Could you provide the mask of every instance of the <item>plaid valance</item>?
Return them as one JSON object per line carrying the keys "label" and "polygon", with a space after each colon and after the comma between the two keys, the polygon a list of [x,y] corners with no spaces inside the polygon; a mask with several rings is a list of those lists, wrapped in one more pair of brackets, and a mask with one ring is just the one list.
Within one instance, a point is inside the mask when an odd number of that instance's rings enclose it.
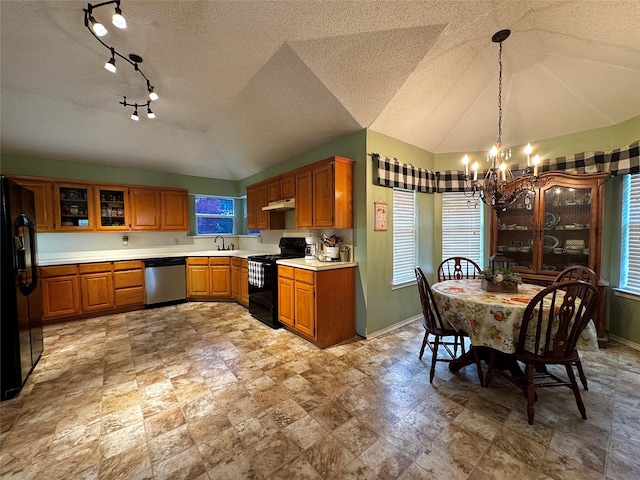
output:
{"label": "plaid valance", "polygon": [[[372,156],[377,173],[376,185],[401,188],[427,193],[438,193],[464,190],[464,171],[453,170],[433,171],[402,163],[398,159],[385,157],[373,152]],[[539,167],[540,172],[551,171],[566,171],[582,173],[589,173],[608,172],[612,175],[633,174],[640,174],[640,140],[629,145],[607,152],[586,152],[542,161]],[[526,165],[514,165],[511,169],[515,172],[524,169]],[[484,178],[484,172],[478,172],[478,179]]]}

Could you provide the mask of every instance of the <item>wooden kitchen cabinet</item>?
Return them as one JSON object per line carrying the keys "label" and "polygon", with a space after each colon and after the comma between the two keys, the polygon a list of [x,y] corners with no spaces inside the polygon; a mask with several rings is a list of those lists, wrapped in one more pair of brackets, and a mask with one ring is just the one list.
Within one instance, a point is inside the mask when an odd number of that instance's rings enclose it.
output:
{"label": "wooden kitchen cabinet", "polygon": [[210,294],[212,298],[231,298],[231,272],[230,257],[210,257],[209,261],[210,277]]}
{"label": "wooden kitchen cabinet", "polygon": [[96,230],[115,231],[125,231],[129,230],[130,219],[129,218],[129,193],[126,187],[94,185],[94,203],[96,206],[95,218],[97,219],[96,224]]}
{"label": "wooden kitchen cabinet", "polygon": [[62,266],[40,267],[40,273],[42,296],[43,320],[45,321],[57,318],[71,316],[80,314],[81,310],[80,299],[80,287],[78,266],[74,265]]}
{"label": "wooden kitchen cabinet", "polygon": [[49,232],[54,231],[53,190],[53,186],[50,181],[19,177],[11,177],[15,182],[34,193],[36,229],[38,233]]}
{"label": "wooden kitchen cabinet", "polygon": [[55,216],[54,223],[56,231],[86,231],[95,230],[93,195],[92,186],[78,183],[54,183],[53,187]]}
{"label": "wooden kitchen cabinet", "polygon": [[280,176],[276,178],[271,180],[267,184],[267,202],[272,202],[277,201],[282,199],[281,192],[281,181]]}
{"label": "wooden kitchen cabinet", "polygon": [[187,294],[190,299],[232,299],[231,276],[231,264],[230,257],[189,257],[187,260]]}
{"label": "wooden kitchen cabinet", "polygon": [[349,159],[335,156],[311,165],[306,171],[302,171],[296,174],[296,228],[333,228],[344,229],[353,228],[353,161]]}
{"label": "wooden kitchen cabinet", "polygon": [[145,282],[144,265],[142,261],[136,260],[130,261],[121,261],[113,263],[114,302],[116,308],[133,306],[137,305],[142,307],[145,303]]}
{"label": "wooden kitchen cabinet", "polygon": [[189,227],[188,190],[160,190],[161,210],[161,229],[167,231],[188,231]]}
{"label": "wooden kitchen cabinet", "polygon": [[278,313],[280,322],[287,328],[323,348],[348,340],[355,335],[355,268],[344,268],[314,271],[278,265]]}
{"label": "wooden kitchen cabinet", "polygon": [[160,205],[160,193],[158,189],[137,187],[133,187],[129,189],[129,196],[131,212],[131,217],[130,226],[131,230],[161,230]]}
{"label": "wooden kitchen cabinet", "polygon": [[197,299],[208,298],[210,295],[210,288],[209,261],[208,257],[189,257],[186,262],[187,280],[187,296],[191,299]]}
{"label": "wooden kitchen cabinet", "polygon": [[82,307],[82,311],[87,313],[97,311],[109,310],[114,308],[113,265],[110,261],[101,263],[83,264],[79,265]]}
{"label": "wooden kitchen cabinet", "polygon": [[246,259],[238,258],[231,258],[231,282],[232,298],[241,305],[248,307],[248,263]]}
{"label": "wooden kitchen cabinet", "polygon": [[261,208],[268,205],[268,182],[261,183],[249,186],[246,190],[247,196],[247,230],[259,230],[284,229],[284,212],[280,211],[263,211]]}
{"label": "wooden kitchen cabinet", "polygon": [[281,191],[281,199],[288,199],[295,198],[296,194],[295,181],[295,176],[292,172],[291,174],[287,174],[283,175],[280,181]]}
{"label": "wooden kitchen cabinet", "polygon": [[498,216],[492,211],[491,228],[491,253],[500,252],[513,262],[513,267],[525,281],[548,286],[564,268],[573,265],[583,265],[593,269],[600,280],[601,295],[600,310],[595,320],[601,346],[606,338],[605,325],[605,290],[607,282],[601,278],[602,270],[602,247],[604,204],[604,185],[609,173],[587,174],[572,174],[561,172],[546,172],[540,175],[543,185],[536,189],[531,210],[526,208],[522,199]]}

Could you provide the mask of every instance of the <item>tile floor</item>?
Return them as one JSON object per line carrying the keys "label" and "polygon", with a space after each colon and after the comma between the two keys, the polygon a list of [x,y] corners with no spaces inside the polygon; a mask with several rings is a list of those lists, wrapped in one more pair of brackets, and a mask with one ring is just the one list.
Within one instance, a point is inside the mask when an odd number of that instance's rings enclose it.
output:
{"label": "tile floor", "polygon": [[0,472],[1,479],[395,479],[640,479],[640,353],[620,345],[582,355],[590,389],[583,394],[589,420],[582,421],[569,389],[546,389],[539,393],[534,426],[527,425],[524,396],[499,377],[490,388],[480,388],[474,367],[466,367],[457,375],[450,374],[445,364],[439,364],[433,386],[428,383],[428,362],[417,359],[423,331],[419,321],[371,340],[355,339],[350,343],[322,350],[284,330],[272,330],[250,317],[243,307],[222,303],[192,303],[45,327],[45,353],[18,398],[1,403]]}

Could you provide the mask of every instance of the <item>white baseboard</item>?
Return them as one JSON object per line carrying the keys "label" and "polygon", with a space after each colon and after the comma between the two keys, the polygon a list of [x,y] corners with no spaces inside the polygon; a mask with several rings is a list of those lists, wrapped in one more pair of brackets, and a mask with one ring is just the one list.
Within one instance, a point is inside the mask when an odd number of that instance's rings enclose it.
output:
{"label": "white baseboard", "polygon": [[390,332],[396,329],[404,326],[408,324],[416,321],[422,319],[422,315],[417,315],[402,321],[385,328],[372,333],[371,334],[367,333],[366,339],[372,339],[380,336]]}
{"label": "white baseboard", "polygon": [[631,341],[615,335],[611,334],[609,334],[609,339],[613,340],[621,344],[629,347],[635,350],[640,351],[640,344]]}

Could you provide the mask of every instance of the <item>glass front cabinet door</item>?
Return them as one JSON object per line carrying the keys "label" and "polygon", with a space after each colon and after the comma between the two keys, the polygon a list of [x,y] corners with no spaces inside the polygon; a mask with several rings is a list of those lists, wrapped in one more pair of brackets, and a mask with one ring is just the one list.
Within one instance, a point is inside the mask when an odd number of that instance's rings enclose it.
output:
{"label": "glass front cabinet door", "polygon": [[56,215],[55,230],[72,231],[94,230],[92,187],[80,184],[64,183],[56,183],[54,189]]}
{"label": "glass front cabinet door", "polygon": [[525,280],[552,280],[565,268],[575,265],[582,265],[593,269],[600,278],[601,272],[602,230],[604,183],[609,174],[571,174],[560,172],[546,172],[541,175],[541,186],[535,190],[535,197],[531,203],[531,209],[527,209],[523,197],[499,216],[492,212],[491,254],[499,252],[507,256],[512,262],[513,268],[521,274]]}
{"label": "glass front cabinet door", "polygon": [[129,224],[129,212],[128,191],[126,188],[114,186],[94,186],[94,190],[97,220],[96,225],[96,230],[128,230]]}

